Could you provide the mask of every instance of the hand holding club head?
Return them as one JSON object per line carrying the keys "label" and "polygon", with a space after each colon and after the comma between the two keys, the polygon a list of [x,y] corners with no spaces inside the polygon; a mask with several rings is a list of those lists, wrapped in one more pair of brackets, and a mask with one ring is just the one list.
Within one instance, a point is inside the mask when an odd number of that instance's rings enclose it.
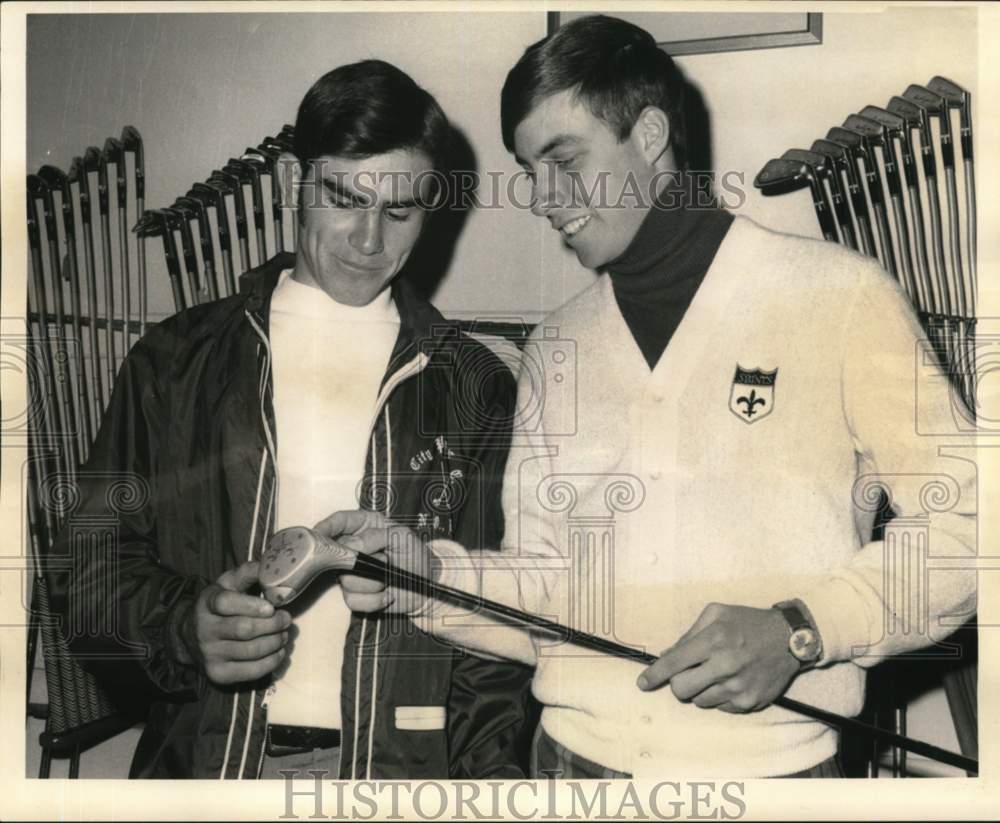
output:
{"label": "hand holding club head", "polygon": [[357,553],[307,527],[290,527],[278,531],[272,537],[260,561],[259,581],[265,598],[276,607],[290,603],[321,573],[328,570],[343,572],[353,570],[357,557]]}
{"label": "hand holding club head", "polygon": [[352,611],[367,612],[387,611],[408,614],[420,609],[438,586],[434,581],[441,574],[434,566],[434,555],[419,535],[403,525],[394,522],[375,512],[359,510],[338,512],[318,523],[314,528],[294,527],[279,531],[271,539],[261,561],[260,582],[265,598],[275,605],[285,605],[300,594],[320,573],[329,570],[342,572],[340,583],[347,605]]}

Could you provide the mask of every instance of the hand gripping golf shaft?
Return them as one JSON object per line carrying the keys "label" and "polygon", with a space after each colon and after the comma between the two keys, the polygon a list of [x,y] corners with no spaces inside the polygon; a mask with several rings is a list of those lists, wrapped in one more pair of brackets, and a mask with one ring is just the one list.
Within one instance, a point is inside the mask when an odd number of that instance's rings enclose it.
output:
{"label": "hand gripping golf shaft", "polygon": [[[383,582],[473,609],[480,609],[524,627],[542,631],[579,646],[648,665],[658,661],[658,656],[598,636],[576,630],[564,625],[477,595],[447,586],[326,539],[307,529],[297,527],[276,532],[262,560],[260,579],[267,598],[276,605],[290,601],[323,569],[336,569]],[[781,696],[772,701],[775,705],[839,728],[856,732],[885,741],[908,751],[978,774],[978,761],[868,724]],[[281,592],[273,599],[268,591],[268,580],[275,580],[274,589]],[[299,558],[314,567],[307,572]]]}

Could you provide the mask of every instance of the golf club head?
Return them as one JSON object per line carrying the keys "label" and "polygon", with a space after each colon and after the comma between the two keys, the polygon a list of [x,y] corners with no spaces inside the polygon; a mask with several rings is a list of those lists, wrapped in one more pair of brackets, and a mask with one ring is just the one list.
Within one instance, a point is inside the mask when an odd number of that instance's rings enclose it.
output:
{"label": "golf club head", "polygon": [[240,157],[240,160],[251,165],[256,169],[258,174],[270,174],[274,159],[262,149],[252,147],[248,147]]}
{"label": "golf club head", "polygon": [[227,185],[224,181],[210,178],[207,183],[197,183],[193,185],[187,196],[192,196],[202,200],[206,206],[211,206],[216,209],[217,223],[217,230],[220,247],[225,251],[231,251],[232,246],[230,238],[228,210],[225,200]]}
{"label": "golf club head", "polygon": [[810,168],[805,163],[791,160],[774,158],[768,161],[758,173],[754,181],[754,186],[767,196],[787,193],[808,186],[812,185]]}
{"label": "golf club head", "polygon": [[40,238],[35,201],[39,195],[40,189],[45,183],[35,175],[28,175],[26,179],[26,200],[27,230],[30,248],[33,254],[40,249]]}
{"label": "golf club head", "polygon": [[124,159],[124,153],[123,144],[118,139],[109,137],[104,144],[103,153],[107,159],[106,162],[114,162],[116,169],[116,180],[118,203],[119,208],[125,208],[127,189],[126,165]]}
{"label": "golf club head", "polygon": [[277,137],[268,136],[264,138],[261,145],[277,148],[279,151],[293,153],[293,143],[286,137],[284,137],[279,134]]}
{"label": "golf club head", "polygon": [[105,217],[108,213],[108,172],[107,165],[109,157],[96,147],[88,147],[84,156],[85,165],[90,172],[96,169],[98,175],[98,197],[100,214]]}
{"label": "golf club head", "polygon": [[926,126],[926,117],[924,110],[911,101],[903,97],[897,95],[892,97],[886,107],[888,111],[901,117],[908,128],[918,128],[923,132]]}
{"label": "golf club head", "polygon": [[28,184],[29,195],[37,199],[41,199],[43,203],[43,214],[47,232],[50,240],[55,237],[56,228],[54,208],[54,198],[48,180],[40,173],[33,175],[29,175]]}
{"label": "golf club head", "polygon": [[189,195],[178,197],[174,202],[173,207],[194,218],[198,221],[199,231],[199,239],[202,251],[202,258],[207,272],[214,271],[214,254],[210,234],[210,226],[206,206],[202,199]]}
{"label": "golf club head", "polygon": [[226,194],[232,194],[237,233],[238,237],[245,239],[248,235],[245,203],[243,193],[243,183],[238,175],[222,170],[216,170],[210,175],[208,183]]}
{"label": "golf club head", "polygon": [[87,172],[98,172],[100,167],[101,159],[101,150],[94,146],[90,146],[85,151],[83,158],[84,167]]}
{"label": "golf club head", "polygon": [[941,96],[946,102],[949,107],[958,109],[960,113],[960,128],[964,152],[966,157],[971,157],[972,151],[971,128],[971,94],[967,91],[953,82],[941,76],[935,76],[927,85],[928,90]]}
{"label": "golf club head", "polygon": [[825,155],[811,151],[793,148],[788,150],[782,155],[781,159],[806,164],[815,176],[819,179],[832,175],[832,168]]}
{"label": "golf club head", "polygon": [[822,139],[816,139],[810,147],[810,151],[824,155],[830,163],[839,168],[844,168],[851,160],[850,152],[843,146],[830,140]]}
{"label": "golf club head", "polygon": [[197,260],[194,247],[193,235],[189,221],[195,217],[187,208],[177,208],[175,204],[162,210],[167,213],[170,226],[179,230],[181,237],[182,250],[186,267],[193,272],[197,272]]}
{"label": "golf club head", "polygon": [[941,76],[934,76],[925,88],[943,98],[951,108],[957,108],[967,112],[971,105],[971,97],[970,93],[950,80]]}
{"label": "golf club head", "polygon": [[349,571],[355,566],[356,553],[306,527],[291,527],[278,531],[271,537],[259,563],[258,579],[265,598],[276,607],[286,605],[303,592],[318,575],[326,570]]}
{"label": "golf club head", "polygon": [[184,219],[190,220],[199,218],[199,212],[200,202],[192,198],[182,196],[175,199],[173,204],[169,208],[173,211],[183,215]]}
{"label": "golf club head", "polygon": [[256,169],[252,167],[250,163],[237,158],[230,158],[222,168],[222,172],[229,174],[239,179],[241,183],[248,184],[252,184],[256,173]]}
{"label": "golf club head", "polygon": [[944,98],[923,86],[916,84],[911,84],[903,93],[903,98],[916,105],[928,113],[928,115],[941,117],[946,110],[946,104]]}
{"label": "golf club head", "polygon": [[105,142],[102,151],[106,163],[120,164],[123,152],[121,141],[109,136]]}
{"label": "golf club head", "polygon": [[61,210],[63,215],[64,229],[67,238],[75,238],[75,225],[73,217],[70,182],[68,176],[61,170],[54,166],[46,165],[40,168],[38,174],[52,191],[58,190],[61,194]]}
{"label": "golf club head", "polygon": [[123,128],[120,138],[124,151],[135,153],[136,198],[140,200],[144,200],[144,148],[141,136],[136,127],[127,125]]}
{"label": "golf club head", "polygon": [[845,120],[843,124],[843,128],[853,131],[861,135],[863,144],[867,141],[868,145],[885,147],[886,143],[886,138],[884,130],[881,124],[869,118],[856,114],[851,114]]}
{"label": "golf club head", "polygon": [[44,180],[38,174],[29,174],[26,179],[27,181],[27,193],[30,201],[43,198],[48,190],[48,188]]}
{"label": "golf club head", "polygon": [[869,105],[860,111],[860,115],[879,124],[889,136],[903,138],[906,125],[903,117],[887,110],[873,105]]}
{"label": "golf club head", "polygon": [[944,97],[922,86],[912,83],[903,94],[904,98],[914,103],[925,111],[928,116],[937,116],[939,124],[942,160],[946,168],[954,167],[954,157],[950,118],[948,114],[948,104]]}
{"label": "golf club head", "polygon": [[91,216],[90,207],[90,201],[89,178],[85,165],[84,159],[80,156],[75,156],[72,160],[68,174],[68,181],[78,183],[80,194],[79,198],[80,204],[81,218],[85,226],[89,224]]}
{"label": "golf club head", "polygon": [[163,228],[163,222],[156,213],[156,210],[145,210],[131,231],[141,237],[159,236],[162,232]]}
{"label": "golf club head", "polygon": [[215,202],[216,194],[215,190],[203,183],[195,183],[185,196],[198,201],[205,207],[209,207],[214,206]]}
{"label": "golf club head", "polygon": [[64,194],[68,189],[68,179],[66,174],[55,166],[49,165],[44,165],[38,170],[38,175],[49,188],[58,190]]}

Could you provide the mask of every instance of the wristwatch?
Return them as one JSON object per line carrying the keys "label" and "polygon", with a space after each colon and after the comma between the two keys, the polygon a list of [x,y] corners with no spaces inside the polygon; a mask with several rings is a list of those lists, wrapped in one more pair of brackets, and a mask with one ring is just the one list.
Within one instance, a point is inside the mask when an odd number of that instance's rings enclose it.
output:
{"label": "wristwatch", "polygon": [[788,644],[789,652],[800,662],[800,669],[811,668],[822,655],[822,644],[819,632],[807,614],[807,610],[804,604],[798,600],[791,600],[777,603],[772,607],[780,611],[789,626],[789,637]]}

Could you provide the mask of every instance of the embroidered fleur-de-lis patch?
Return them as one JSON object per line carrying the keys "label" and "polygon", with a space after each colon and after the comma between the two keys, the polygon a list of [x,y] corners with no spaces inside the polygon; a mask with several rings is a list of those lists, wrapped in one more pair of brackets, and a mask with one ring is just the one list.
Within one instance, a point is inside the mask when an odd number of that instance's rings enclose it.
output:
{"label": "embroidered fleur-de-lis patch", "polygon": [[729,401],[729,408],[731,412],[748,424],[756,423],[769,415],[773,410],[775,399],[775,388],[777,369],[766,371],[759,369],[748,370],[737,365],[732,384]]}

